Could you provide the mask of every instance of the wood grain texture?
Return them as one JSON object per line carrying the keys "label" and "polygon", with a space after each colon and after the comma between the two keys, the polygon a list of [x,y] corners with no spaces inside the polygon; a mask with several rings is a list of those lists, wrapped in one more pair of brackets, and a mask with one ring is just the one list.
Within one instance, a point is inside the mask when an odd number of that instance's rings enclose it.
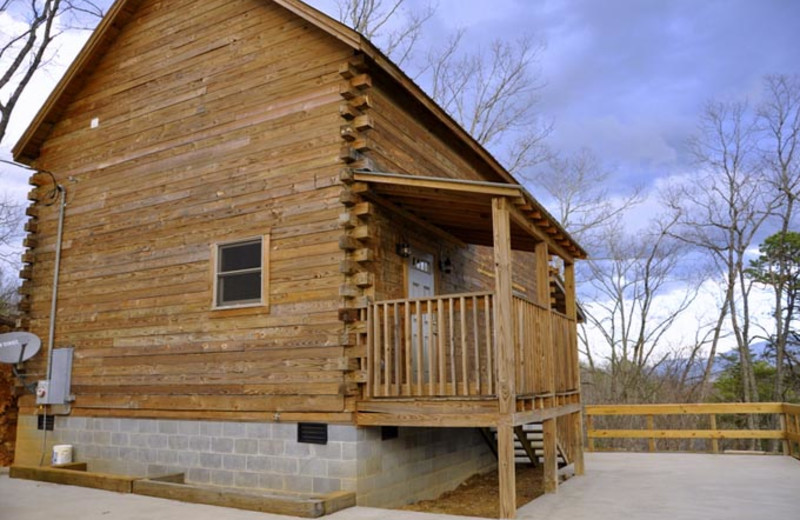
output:
{"label": "wood grain texture", "polygon": [[[42,144],[37,166],[54,172],[68,192],[55,344],[74,345],[74,414],[241,419],[276,414],[346,418],[346,377],[354,368],[341,344],[343,328],[337,314],[338,287],[341,283],[338,216],[341,212],[337,159],[339,136],[339,66],[351,53],[346,46],[278,5],[250,0],[164,3],[144,0],[101,55]],[[234,309],[213,309],[213,244],[265,235],[265,305]],[[56,211],[38,203],[30,319],[31,331],[46,336],[55,242]],[[30,363],[29,374],[42,373],[42,359]]]}

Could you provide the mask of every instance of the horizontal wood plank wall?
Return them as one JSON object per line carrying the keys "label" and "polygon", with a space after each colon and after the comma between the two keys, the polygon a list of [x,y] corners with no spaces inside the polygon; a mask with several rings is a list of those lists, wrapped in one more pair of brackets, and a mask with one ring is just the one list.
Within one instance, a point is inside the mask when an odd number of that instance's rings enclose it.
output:
{"label": "horizontal wood plank wall", "polygon": [[[375,124],[369,135],[369,149],[364,153],[372,170],[460,179],[502,182],[467,151],[465,146],[456,146],[457,141],[436,123],[423,117],[419,108],[409,99],[400,95],[389,79],[377,72],[370,92],[372,107],[369,112]],[[375,263],[381,271],[376,282],[376,299],[392,299],[405,297],[405,283],[403,279],[403,260],[394,253],[395,244],[403,239],[422,250],[435,254],[437,263],[449,259],[451,263],[450,273],[440,272],[436,290],[441,294],[494,289],[493,253],[490,247],[466,246],[434,236],[390,211],[384,211],[375,229],[380,241],[380,262]],[[515,251],[512,256],[513,264],[514,290],[532,298],[536,294],[535,257],[532,253]]]}
{"label": "horizontal wood plank wall", "polygon": [[[73,379],[76,414],[198,418],[265,419],[280,411],[286,417],[346,420],[345,399],[354,392],[343,375],[354,369],[342,341],[343,324],[338,318],[341,252],[338,216],[341,212],[338,155],[340,146],[339,67],[353,51],[273,3],[257,0],[144,1],[45,141],[37,166],[55,173],[68,192],[55,344],[76,347]],[[271,241],[269,307],[212,311],[211,243],[268,234]],[[29,324],[32,331],[46,339],[58,208],[39,205]],[[44,373],[43,355],[27,367],[35,379]],[[32,400],[24,399],[23,408],[32,411]],[[41,198],[49,188],[45,185],[37,190]]]}

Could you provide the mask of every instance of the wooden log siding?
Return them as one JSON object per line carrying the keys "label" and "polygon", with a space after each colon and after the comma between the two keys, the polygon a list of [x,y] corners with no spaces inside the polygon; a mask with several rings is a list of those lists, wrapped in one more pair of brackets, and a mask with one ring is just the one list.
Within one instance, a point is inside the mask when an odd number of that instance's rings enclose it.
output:
{"label": "wooden log siding", "polygon": [[[356,371],[338,314],[343,252],[339,249],[341,204],[338,155],[341,143],[339,66],[352,56],[352,50],[275,4],[253,0],[231,2],[224,0],[162,2],[142,0],[133,23],[125,25],[73,99],[43,145],[37,166],[54,172],[68,193],[55,344],[75,346],[75,415],[261,419],[269,412],[311,420],[347,420],[353,403],[349,375]],[[210,244],[262,235],[271,235],[269,307],[211,310]],[[25,263],[34,263],[31,297],[27,299],[31,331],[46,337],[57,218],[56,208],[36,203],[28,213],[38,217],[31,230],[37,235]],[[41,357],[29,363],[28,372],[40,378],[45,368]],[[22,399],[23,414],[34,411],[32,398]],[[95,117],[100,128],[90,128]]]}

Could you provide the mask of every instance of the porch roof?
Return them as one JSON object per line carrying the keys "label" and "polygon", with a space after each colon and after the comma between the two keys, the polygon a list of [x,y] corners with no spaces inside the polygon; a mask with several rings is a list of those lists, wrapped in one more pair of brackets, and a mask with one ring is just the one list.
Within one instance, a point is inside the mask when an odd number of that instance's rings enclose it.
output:
{"label": "porch roof", "polygon": [[552,252],[567,261],[586,258],[587,254],[569,234],[522,186],[511,184],[355,170],[352,180],[369,185],[369,190],[363,194],[376,202],[415,221],[435,233],[443,232],[464,243],[493,247],[492,198],[507,197],[512,202],[511,235],[512,249],[533,251],[537,243],[546,241]]}

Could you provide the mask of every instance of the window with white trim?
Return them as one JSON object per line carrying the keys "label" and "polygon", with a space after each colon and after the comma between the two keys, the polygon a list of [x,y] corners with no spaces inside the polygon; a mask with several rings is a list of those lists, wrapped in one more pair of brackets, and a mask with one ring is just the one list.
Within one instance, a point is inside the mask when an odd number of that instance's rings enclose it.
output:
{"label": "window with white trim", "polygon": [[267,243],[265,236],[241,241],[216,244],[215,257],[214,288],[214,307],[219,308],[242,306],[262,305],[266,303],[266,257]]}

